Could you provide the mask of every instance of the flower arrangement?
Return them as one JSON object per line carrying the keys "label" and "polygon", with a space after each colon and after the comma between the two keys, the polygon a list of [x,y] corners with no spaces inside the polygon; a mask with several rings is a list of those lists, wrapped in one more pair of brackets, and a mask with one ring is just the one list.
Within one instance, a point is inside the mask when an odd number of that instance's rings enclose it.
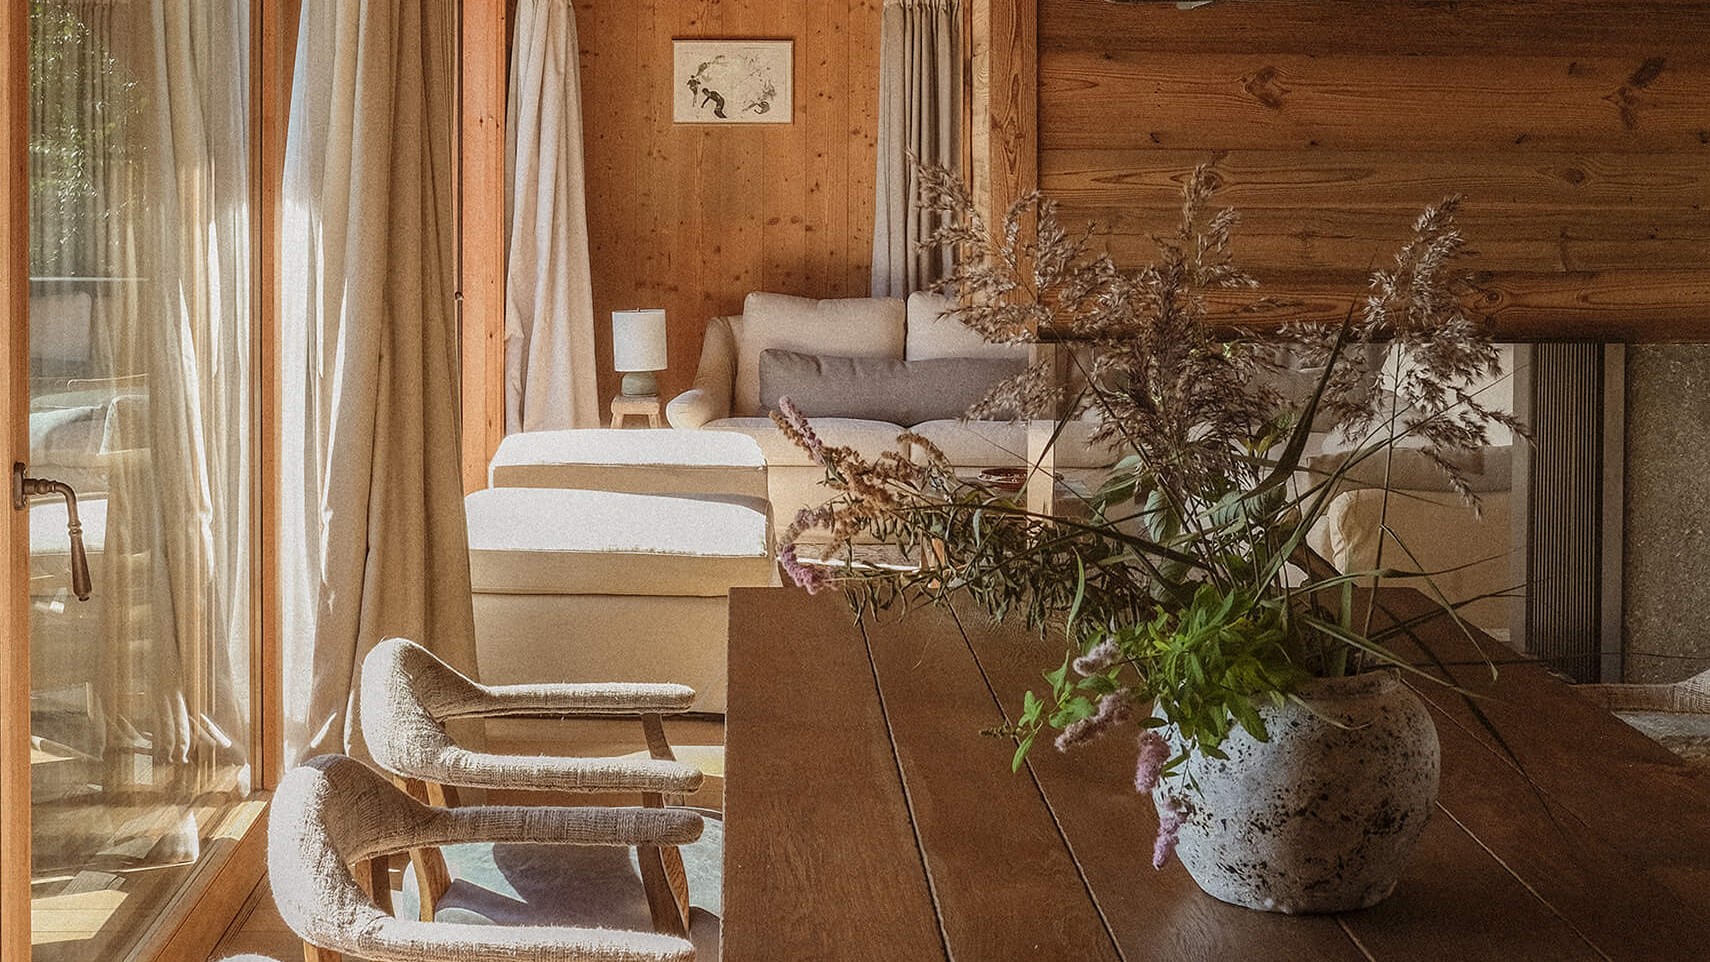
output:
{"label": "flower arrangement", "polygon": [[[1050,691],[1026,694],[1022,714],[999,732],[1016,738],[1015,767],[1047,728],[1061,750],[1121,728],[1137,729],[1135,788],[1144,794],[1183,773],[1194,754],[1223,759],[1220,746],[1236,726],[1265,741],[1262,706],[1283,704],[1306,679],[1406,666],[1384,643],[1407,624],[1373,630],[1372,601],[1356,603],[1355,584],[1390,577],[1430,577],[1407,557],[1363,572],[1339,572],[1308,548],[1306,535],[1356,464],[1382,465],[1404,439],[1422,453],[1469,502],[1475,500],[1452,453],[1484,445],[1494,422],[1525,433],[1509,414],[1490,409],[1465,385],[1500,374],[1499,356],[1485,326],[1461,307],[1471,281],[1455,267],[1464,250],[1453,198],[1424,210],[1390,268],[1374,271],[1364,303],[1337,323],[1299,321],[1259,330],[1213,308],[1216,291],[1258,287],[1231,259],[1235,211],[1212,208],[1216,175],[1203,166],[1187,180],[1180,227],[1157,240],[1157,261],[1128,271],[1061,226],[1053,203],[1035,194],[1011,207],[995,240],[958,180],[941,171],[922,170],[923,195],[945,224],[934,240],[955,250],[956,318],[991,343],[1055,343],[1068,364],[1042,360],[994,389],[969,415],[1055,421],[1054,445],[1067,425],[1081,419],[1117,460],[1106,482],[1064,516],[1031,512],[1013,491],[958,474],[931,441],[906,431],[898,440],[913,456],[889,451],[875,459],[823,442],[788,398],[772,418],[825,469],[834,500],[801,513],[782,536],[782,563],[793,581],[810,591],[842,587],[859,613],[966,596],[995,618],[1019,617],[1036,630],[1063,633],[1065,660],[1044,676]],[[1310,472],[1303,457],[1315,425],[1358,441],[1335,469]],[[861,565],[849,547],[858,536],[891,545],[919,563],[897,566]],[[836,566],[802,558],[798,539],[809,530],[828,532]],[[1162,804],[1155,866],[1171,853],[1182,813]],[[1310,389],[1291,395],[1277,387],[1287,373],[1315,370]],[[1389,343],[1396,365],[1373,371],[1371,346]]]}

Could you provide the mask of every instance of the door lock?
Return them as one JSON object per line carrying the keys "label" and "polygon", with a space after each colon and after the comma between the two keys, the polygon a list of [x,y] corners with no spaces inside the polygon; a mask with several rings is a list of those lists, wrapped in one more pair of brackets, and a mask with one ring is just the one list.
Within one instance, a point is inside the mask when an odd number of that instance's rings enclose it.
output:
{"label": "door lock", "polygon": [[52,495],[61,497],[66,501],[70,547],[72,591],[79,601],[87,601],[91,598],[92,586],[90,572],[78,510],[76,493],[70,485],[58,480],[26,477],[27,467],[23,462],[15,462],[12,471],[12,485],[13,505],[16,510],[27,510],[30,497]]}

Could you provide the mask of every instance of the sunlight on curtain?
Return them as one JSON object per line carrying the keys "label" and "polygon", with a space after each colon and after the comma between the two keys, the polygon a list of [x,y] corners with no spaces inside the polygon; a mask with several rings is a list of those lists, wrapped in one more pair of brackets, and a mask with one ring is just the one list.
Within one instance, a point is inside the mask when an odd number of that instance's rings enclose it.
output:
{"label": "sunlight on curtain", "polygon": [[452,195],[456,17],[455,0],[307,0],[302,9],[286,155],[282,255],[281,380],[281,499],[280,548],[287,761],[325,752],[362,753],[353,700],[361,658],[381,639],[399,635],[420,642],[462,669],[473,671],[473,627],[460,469]]}
{"label": "sunlight on curtain", "polygon": [[[63,504],[48,498],[32,503],[31,680],[34,918],[39,958],[114,958],[173,890],[172,874],[130,872],[193,862],[223,805],[249,794],[250,417],[249,24],[247,4],[38,0],[31,5],[31,460],[34,474],[69,481],[80,494],[95,591],[87,603],[65,592],[68,544]],[[55,908],[96,890],[128,897],[124,921],[64,928]]]}
{"label": "sunlight on curtain", "polygon": [[584,163],[579,56],[574,7],[569,0],[519,0],[515,13],[507,114],[506,401],[506,432],[600,427]]}

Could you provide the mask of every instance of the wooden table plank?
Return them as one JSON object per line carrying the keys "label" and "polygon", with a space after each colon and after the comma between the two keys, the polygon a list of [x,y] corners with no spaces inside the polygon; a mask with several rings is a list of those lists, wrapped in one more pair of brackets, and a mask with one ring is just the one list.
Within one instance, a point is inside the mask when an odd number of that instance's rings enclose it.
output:
{"label": "wooden table plank", "polygon": [[1456,821],[1575,928],[1610,959],[1667,959],[1684,945],[1706,942],[1710,934],[1700,908],[1690,907],[1658,884],[1630,853],[1615,848],[1552,797],[1533,790],[1518,770],[1500,761],[1487,747],[1433,708],[1444,759],[1438,818]]}
{"label": "wooden table plank", "polygon": [[1375,959],[1452,959],[1458,962],[1594,962],[1604,958],[1473,838],[1440,810],[1434,814],[1392,897],[1373,907],[1339,916],[1343,924]]}
{"label": "wooden table plank", "polygon": [[[1471,644],[1438,621],[1419,628],[1438,655],[1461,665],[1445,672],[1453,681],[1478,695],[1476,709],[1457,692],[1422,681],[1414,686],[1438,714],[1440,731],[1449,724],[1481,743],[1499,760],[1509,758],[1532,784],[1575,817],[1582,830],[1641,866],[1645,876],[1692,910],[1700,920],[1710,916],[1710,794],[1684,761],[1576,693],[1534,661],[1504,664],[1493,684],[1486,669],[1470,664]],[[1400,615],[1425,611],[1428,601],[1415,594],[1401,592],[1385,600]],[[1397,653],[1417,659],[1420,653],[1409,644],[1397,644]]]}
{"label": "wooden table plank", "polygon": [[729,668],[733,680],[728,704],[723,957],[727,962],[798,960],[947,959],[869,662],[841,595],[809,596],[791,589],[738,589],[732,592]]}
{"label": "wooden table plank", "polygon": [[[933,891],[952,958],[969,962],[1036,962],[1041,959],[1115,960],[1119,957],[1083,879],[1036,785],[1027,777],[1009,777],[1012,742],[980,734],[1004,720],[972,656],[948,619],[933,611],[916,618],[887,613],[867,620],[864,630],[916,826],[927,861]],[[841,647],[843,640],[833,635],[828,641]]]}
{"label": "wooden table plank", "polygon": [[[1710,803],[1679,761],[1567,688],[1537,665],[1493,646],[1503,663],[1500,678],[1479,705],[1521,761],[1521,773],[1453,691],[1421,684],[1443,742],[1445,775],[1439,810],[1395,896],[1375,908],[1334,918],[1286,918],[1226,906],[1199,892],[1177,862],[1155,873],[1148,862],[1156,814],[1130,787],[1132,739],[1112,738],[1067,756],[1041,744],[1023,774],[1007,774],[1008,742],[978,733],[1019,711],[1021,692],[1045,687],[1039,671],[1060,658],[1049,642],[966,617],[967,642],[944,613],[929,609],[855,630],[842,598],[771,589],[738,591],[732,604],[725,957],[734,960],[784,958],[1121,958],[1132,961],[1212,958],[1357,960],[1688,958],[1710,940]],[[1462,684],[1489,677],[1472,646],[1439,626],[1422,628]],[[1398,612],[1422,611],[1424,599],[1404,591],[1384,598]]]}
{"label": "wooden table plank", "polygon": [[[1155,807],[1133,789],[1134,740],[1111,736],[1065,754],[1046,743],[1036,745],[1028,762],[1126,957],[1135,962],[1240,958],[1246,962],[1293,962],[1304,959],[1351,962],[1365,958],[1333,919],[1325,917],[1286,918],[1229,905],[1202,894],[1179,861],[1172,859],[1159,871],[1149,863],[1158,825]],[[977,614],[962,619],[980,666],[1011,719],[1019,716],[1024,691],[1047,692],[1040,672],[1061,662],[1061,649],[1037,637],[991,627]]]}

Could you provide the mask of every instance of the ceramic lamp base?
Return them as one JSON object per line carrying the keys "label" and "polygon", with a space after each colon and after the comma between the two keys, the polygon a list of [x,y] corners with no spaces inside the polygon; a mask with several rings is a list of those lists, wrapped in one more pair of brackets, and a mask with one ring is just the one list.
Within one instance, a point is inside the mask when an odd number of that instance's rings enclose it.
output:
{"label": "ceramic lamp base", "polygon": [[621,395],[629,397],[643,397],[656,396],[658,391],[657,382],[655,372],[645,371],[643,372],[629,372],[624,374],[621,381]]}

